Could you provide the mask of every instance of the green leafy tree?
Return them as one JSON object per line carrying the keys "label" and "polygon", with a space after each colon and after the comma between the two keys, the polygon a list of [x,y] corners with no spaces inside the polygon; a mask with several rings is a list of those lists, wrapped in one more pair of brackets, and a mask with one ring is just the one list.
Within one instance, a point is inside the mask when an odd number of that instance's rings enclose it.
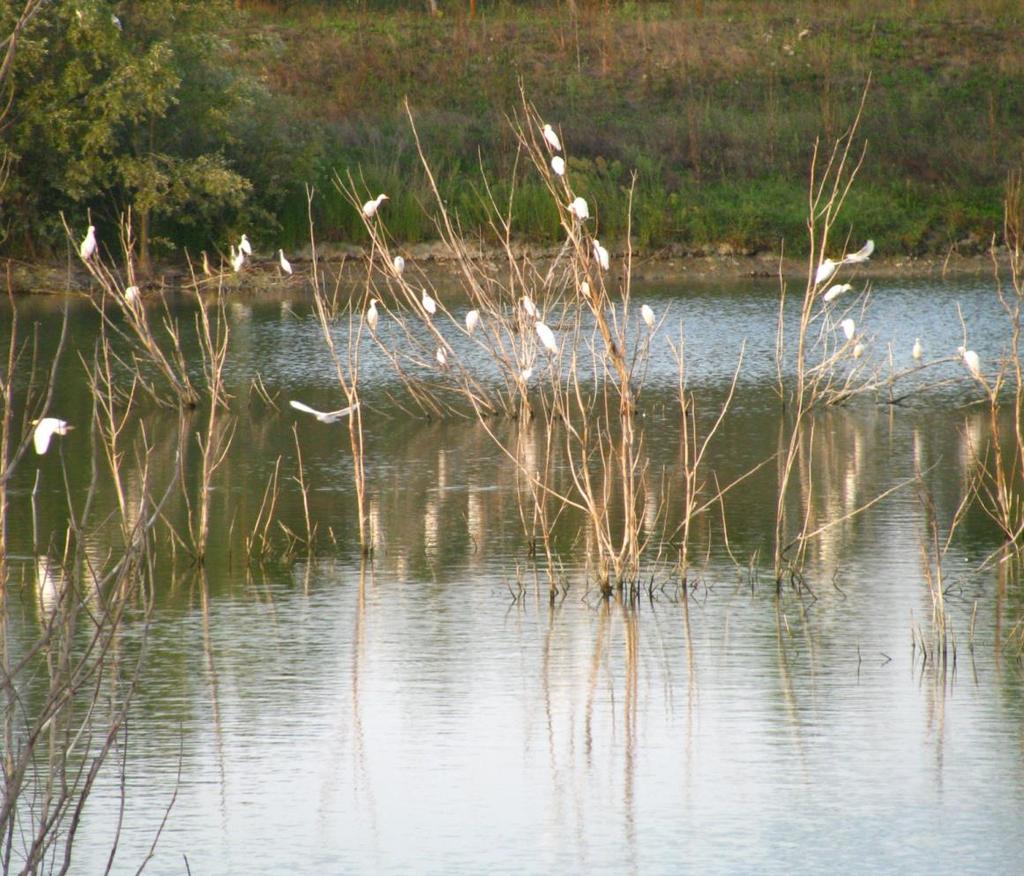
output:
{"label": "green leafy tree", "polygon": [[138,242],[140,267],[147,271],[158,224],[214,226],[228,212],[244,207],[252,184],[232,167],[227,157],[232,144],[232,118],[241,105],[243,88],[225,60],[230,46],[218,35],[234,14],[227,0],[78,0],[49,6],[26,28],[14,67],[14,105],[3,134],[15,158],[6,221],[16,224],[31,249],[33,241],[55,239],[60,210],[81,214],[83,206],[93,207],[111,226],[130,209]]}

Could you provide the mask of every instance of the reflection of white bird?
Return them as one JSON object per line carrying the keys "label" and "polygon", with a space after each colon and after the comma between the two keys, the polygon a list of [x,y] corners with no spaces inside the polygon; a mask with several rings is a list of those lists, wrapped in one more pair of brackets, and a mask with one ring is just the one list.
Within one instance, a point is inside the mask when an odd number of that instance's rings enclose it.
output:
{"label": "reflection of white bird", "polygon": [[389,199],[388,195],[381,193],[377,198],[366,201],[362,207],[362,214],[367,218],[372,218],[377,212],[383,201]]}
{"label": "reflection of white bird", "polygon": [[480,312],[476,309],[471,309],[466,313],[465,320],[466,331],[470,334],[472,334],[479,323],[480,319]]}
{"label": "reflection of white bird", "polygon": [[400,255],[396,255],[393,260],[393,266],[396,274],[400,276],[403,274],[405,267],[405,259]]}
{"label": "reflection of white bird", "polygon": [[81,242],[79,251],[81,259],[86,260],[92,257],[95,252],[97,247],[97,243],[95,235],[95,227],[89,224],[86,236]]}
{"label": "reflection of white bird", "polygon": [[980,358],[975,351],[966,349],[961,346],[957,351],[968,370],[975,379],[979,380],[983,380],[980,362]]}
{"label": "reflection of white bird", "polygon": [[590,214],[587,202],[584,198],[578,196],[566,207],[570,213],[580,220],[585,220],[589,218]]}
{"label": "reflection of white bird", "polygon": [[653,310],[648,304],[643,304],[641,308],[641,315],[643,320],[649,329],[653,329],[655,322],[655,315]]}
{"label": "reflection of white bird", "polygon": [[537,309],[532,299],[527,295],[523,295],[520,300],[522,307],[527,316],[533,319],[537,319],[538,313]]}
{"label": "reflection of white bird", "polygon": [[247,256],[252,256],[252,248],[246,234],[242,233],[239,245],[239,250]]}
{"label": "reflection of white bird", "polygon": [[824,294],[823,299],[826,302],[830,302],[840,295],[852,290],[852,284],[848,283],[843,284],[836,284],[828,288]]}
{"label": "reflection of white bird", "polygon": [[915,360],[921,360],[923,353],[923,347],[921,343],[919,338],[915,338],[915,342],[912,349],[912,358]]}
{"label": "reflection of white bird", "polygon": [[551,160],[551,167],[554,173],[559,176],[563,176],[565,172],[566,167],[564,159],[559,155],[554,155]]}
{"label": "reflection of white bird", "polygon": [[290,400],[289,404],[296,410],[313,415],[318,421],[329,424],[334,423],[351,414],[353,410],[359,406],[358,401],[354,404],[336,411],[326,412],[319,411],[299,401],[294,400]]}
{"label": "reflection of white bird", "polygon": [[610,264],[610,258],[608,250],[596,239],[593,241],[595,258],[597,259],[602,269],[606,271],[609,270]]}
{"label": "reflection of white bird", "polygon": [[435,356],[436,360],[440,367],[445,368],[447,365],[447,355],[443,347],[438,347]]}
{"label": "reflection of white bird", "polygon": [[422,289],[421,303],[424,310],[430,315],[434,315],[436,312],[436,301],[429,295],[425,289]]}
{"label": "reflection of white bird", "polygon": [[553,150],[557,151],[561,151],[561,145],[559,137],[550,124],[543,124],[542,132],[544,139]]}
{"label": "reflection of white bird", "polygon": [[292,275],[293,271],[291,264],[284,254],[283,249],[279,249],[279,265],[283,273],[287,275]]}
{"label": "reflection of white bird", "polygon": [[847,340],[851,340],[855,333],[855,321],[851,318],[845,318],[840,322],[840,326]]}
{"label": "reflection of white bird", "polygon": [[538,321],[535,326],[536,332],[541,341],[542,345],[552,354],[558,354],[558,345],[553,331],[542,321]]}
{"label": "reflection of white bird", "polygon": [[33,436],[34,447],[37,454],[41,455],[46,453],[53,434],[64,436],[72,427],[64,420],[52,417],[45,417],[36,421]]}
{"label": "reflection of white bird", "polygon": [[855,346],[853,350],[853,357],[857,359],[861,358],[865,350],[865,347],[863,343],[858,342]]}
{"label": "reflection of white bird", "polygon": [[371,299],[369,305],[366,316],[366,322],[372,332],[375,332],[377,327],[379,316],[376,306],[377,299]]}

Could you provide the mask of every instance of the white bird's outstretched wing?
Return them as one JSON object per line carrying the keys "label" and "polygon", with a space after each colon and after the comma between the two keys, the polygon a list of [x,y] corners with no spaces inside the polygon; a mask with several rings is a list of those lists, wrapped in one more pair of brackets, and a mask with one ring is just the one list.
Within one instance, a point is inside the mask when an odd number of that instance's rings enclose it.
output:
{"label": "white bird's outstretched wing", "polygon": [[353,410],[358,407],[358,403],[335,411],[327,412],[319,411],[297,400],[290,400],[289,404],[295,409],[312,415],[322,422],[327,423],[333,423],[352,413]]}
{"label": "white bird's outstretched wing", "polygon": [[295,409],[312,415],[318,418],[324,417],[324,412],[319,411],[297,400],[290,400],[289,404]]}
{"label": "white bird's outstretched wing", "polygon": [[861,249],[854,253],[846,255],[841,262],[847,264],[859,264],[867,261],[874,252],[875,246],[873,239],[869,239]]}

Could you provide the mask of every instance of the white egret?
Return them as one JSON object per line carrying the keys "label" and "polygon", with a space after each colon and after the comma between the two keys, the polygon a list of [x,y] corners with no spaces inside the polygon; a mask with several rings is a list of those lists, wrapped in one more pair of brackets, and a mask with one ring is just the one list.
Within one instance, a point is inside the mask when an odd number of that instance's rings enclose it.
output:
{"label": "white egret", "polygon": [[369,305],[366,315],[366,322],[369,327],[371,332],[376,332],[379,316],[376,304],[378,299],[371,299]]}
{"label": "white egret", "polygon": [[234,272],[239,272],[244,264],[245,260],[245,254],[240,250],[236,252],[234,246],[231,245],[230,250],[231,262]]}
{"label": "white egret", "polygon": [[853,350],[853,357],[857,359],[861,358],[865,350],[865,344],[858,342],[855,346]]}
{"label": "white egret", "polygon": [[383,201],[389,199],[388,195],[381,193],[377,198],[366,201],[362,207],[362,214],[368,219],[373,217],[377,212]]}
{"label": "white egret", "polygon": [[53,435],[65,436],[72,427],[64,420],[53,417],[45,417],[34,421],[33,439],[35,451],[39,456],[46,453]]}
{"label": "white egret", "polygon": [[421,302],[423,309],[430,315],[435,315],[437,307],[436,302],[427,292],[426,288],[422,290]]}
{"label": "white egret", "polygon": [[471,309],[466,313],[465,322],[467,333],[472,334],[476,328],[480,321],[480,312],[476,309]]}
{"label": "white egret", "polygon": [[291,264],[284,254],[283,249],[279,249],[279,266],[283,273],[287,275],[292,275],[293,271]]}
{"label": "white egret", "polygon": [[538,317],[538,312],[533,300],[527,295],[523,295],[520,300],[521,306],[528,317],[535,319]]}
{"label": "white egret", "polygon": [[855,321],[851,318],[845,318],[840,322],[840,326],[847,340],[851,340],[854,336],[855,332]]}
{"label": "white egret", "polygon": [[202,260],[202,269],[205,276],[212,276],[213,272],[210,266],[207,254],[205,250],[201,252]]}
{"label": "white egret", "polygon": [[247,256],[252,256],[252,249],[251,244],[245,233],[242,233],[238,249]]}
{"label": "white egret", "polygon": [[609,270],[610,264],[610,258],[608,250],[596,239],[593,241],[594,247],[594,254],[602,269],[606,271]]}
{"label": "white egret", "polygon": [[86,236],[81,242],[79,251],[81,259],[86,260],[91,259],[97,248],[97,243],[95,235],[95,227],[89,224]]}
{"label": "white egret", "polygon": [[545,123],[542,129],[542,133],[545,140],[551,148],[557,152],[562,149],[559,137],[550,124]]}
{"label": "white egret", "polygon": [[131,285],[124,289],[123,295],[125,302],[132,306],[140,300],[141,294],[137,285]]}
{"label": "white egret", "polygon": [[590,215],[588,203],[584,198],[577,196],[567,207],[568,211],[578,219],[582,221],[588,219]]}
{"label": "white egret", "polygon": [[121,21],[117,15],[112,13],[111,16],[111,22],[119,31],[123,31],[123,25]]}
{"label": "white egret", "polygon": [[838,264],[830,258],[826,258],[818,266],[815,276],[815,285],[819,285],[827,280],[834,274],[838,267]]}
{"label": "white egret", "polygon": [[318,421],[329,424],[334,423],[351,414],[353,410],[359,406],[358,402],[344,408],[335,411],[323,412],[315,409],[299,401],[294,400],[290,400],[289,404],[295,409],[313,415]]}
{"label": "white egret", "polygon": [[519,376],[521,380],[525,383],[529,381],[532,376],[533,372],[532,367],[526,367],[520,371]]}
{"label": "white egret", "polygon": [[549,353],[554,354],[558,354],[558,345],[553,331],[542,321],[537,321],[535,326],[536,332],[542,344]]}
{"label": "white egret", "polygon": [[966,349],[960,346],[957,351],[968,370],[975,379],[983,381],[980,362],[980,358],[975,351]]}
{"label": "white egret", "polygon": [[912,349],[912,358],[915,360],[920,360],[923,355],[923,347],[920,341],[920,338],[915,338],[915,342]]}
{"label": "white egret", "polygon": [[588,281],[585,280],[580,283],[580,291],[584,297],[589,298],[591,294],[591,289],[590,285]]}
{"label": "white egret", "polygon": [[404,271],[406,263],[404,258],[400,255],[396,255],[393,260],[393,267],[397,275],[401,276]]}
{"label": "white egret", "polygon": [[852,284],[848,283],[836,284],[829,287],[824,294],[823,299],[826,302],[830,302],[839,296],[852,290],[853,289]]}
{"label": "white egret", "polygon": [[447,355],[443,347],[438,347],[435,356],[437,362],[441,368],[445,368],[447,365]]}
{"label": "white egret", "polygon": [[653,329],[656,319],[653,309],[648,304],[643,304],[641,308],[641,315],[643,320],[649,329]]}
{"label": "white egret", "polygon": [[566,168],[565,160],[559,155],[554,155],[551,160],[551,168],[554,173],[559,176],[563,176]]}

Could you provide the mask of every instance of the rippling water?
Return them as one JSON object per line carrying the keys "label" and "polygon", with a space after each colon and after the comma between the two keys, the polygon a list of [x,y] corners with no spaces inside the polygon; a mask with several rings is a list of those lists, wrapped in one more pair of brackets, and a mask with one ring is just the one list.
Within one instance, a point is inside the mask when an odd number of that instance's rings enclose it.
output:
{"label": "rippling water", "polygon": [[[719,511],[702,519],[693,571],[685,588],[671,573],[671,541],[638,598],[603,599],[587,582],[579,515],[565,514],[554,535],[561,590],[552,602],[544,568],[530,556],[520,516],[515,468],[472,421],[421,422],[402,415],[382,396],[392,377],[368,349],[363,376],[369,504],[378,544],[371,562],[360,560],[346,431],[271,409],[248,391],[257,371],[279,403],[294,396],[328,409],[340,399],[331,365],[308,307],[249,302],[230,308],[232,345],[228,373],[237,419],[230,453],[216,481],[210,554],[204,572],[169,561],[160,570],[145,664],[127,735],[125,818],[114,871],[135,872],[170,806],[149,872],[204,873],[361,872],[665,872],[1018,872],[1024,848],[1018,822],[1024,795],[1024,689],[1019,656],[1024,600],[1015,562],[981,564],[999,545],[999,535],[980,509],[969,512],[945,556],[946,607],[957,642],[956,663],[924,661],[911,630],[930,626],[933,608],[926,580],[927,515],[917,491],[907,486],[825,533],[809,551],[805,589],[777,589],[770,568],[777,470],[768,465],[727,497],[723,532]],[[813,520],[835,520],[922,469],[941,525],[947,526],[978,463],[969,446],[984,443],[991,425],[960,365],[952,362],[932,368],[901,407],[862,401],[815,417],[813,464],[799,478],[814,493]],[[721,402],[745,343],[740,393],[712,451],[711,466],[724,484],[778,451],[780,426],[774,355],[777,288],[754,282],[737,288],[642,289],[672,337],[685,330],[689,384],[709,413]],[[12,481],[10,548],[15,568],[4,633],[8,652],[28,647],[48,609],[41,556],[59,556],[68,521],[64,474],[76,508],[91,474],[90,401],[77,360],[66,354],[53,409],[80,426],[52,454],[26,460]],[[855,314],[880,362],[889,354],[905,365],[917,335],[933,358],[948,355],[962,342],[958,301],[974,348],[992,363],[1007,343],[990,282],[877,282],[868,315]],[[673,358],[661,347],[651,362],[641,411],[657,494],[671,501],[679,467],[679,418]],[[276,459],[281,458],[280,518],[299,534],[306,524],[294,475],[300,447],[318,544],[253,566],[244,550]],[[102,872],[118,820],[119,774],[104,772],[84,812],[71,872]],[[156,475],[169,476],[178,418],[153,409],[142,424],[161,452]],[[496,425],[517,454],[542,453],[541,435],[529,424]],[[73,345],[89,354],[96,321],[84,310],[72,320]],[[90,549],[102,568],[110,539],[100,515]],[[55,336],[56,318],[29,304],[45,339]],[[143,630],[133,621],[121,643],[128,654]],[[181,528],[187,510],[174,499],[167,518]],[[96,505],[108,507],[113,495],[101,485]]]}

